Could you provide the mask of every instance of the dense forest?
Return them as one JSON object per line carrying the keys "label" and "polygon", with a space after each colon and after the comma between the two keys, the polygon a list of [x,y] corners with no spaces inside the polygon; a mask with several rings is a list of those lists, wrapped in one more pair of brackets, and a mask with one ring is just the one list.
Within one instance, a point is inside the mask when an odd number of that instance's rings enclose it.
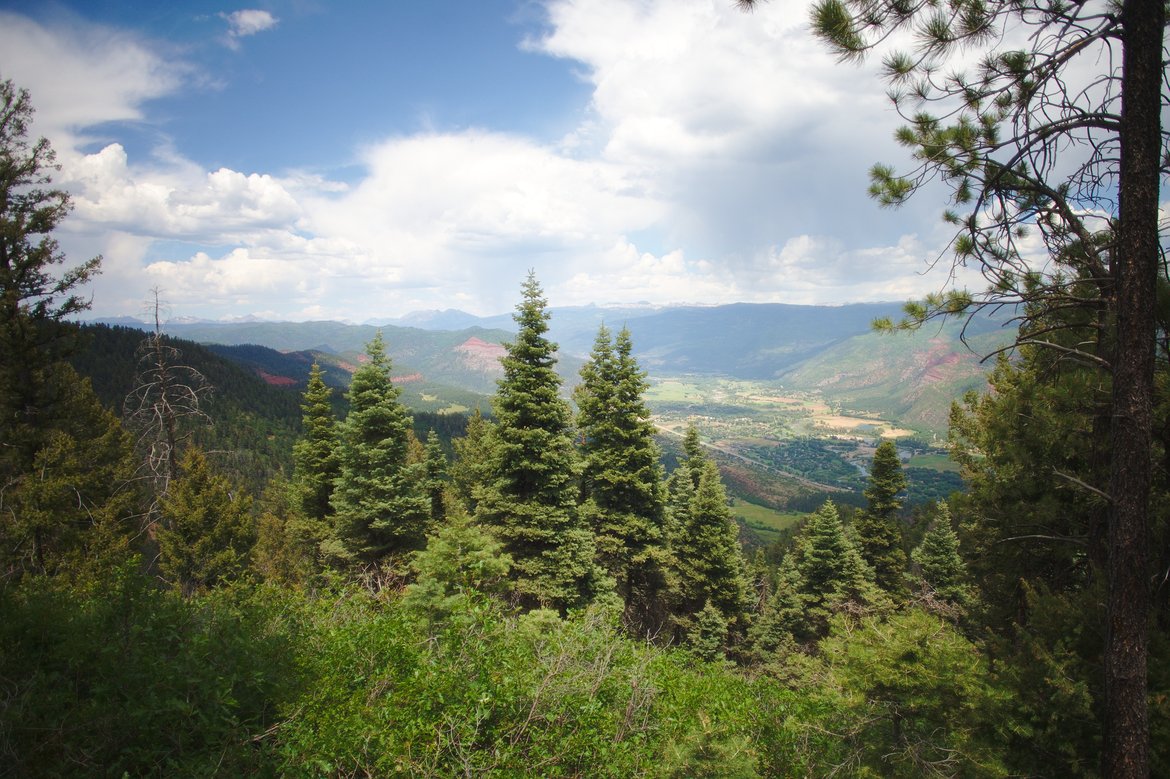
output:
{"label": "dense forest", "polygon": [[[1094,263],[1130,238],[1127,222],[1096,232],[1068,227],[1082,217],[1056,207],[1065,191],[1035,189],[1027,166],[995,169],[990,190],[1051,230],[1055,276],[1004,273],[994,279],[992,305],[1019,291],[1020,339],[991,368],[990,391],[955,401],[948,442],[963,483],[944,498],[910,507],[906,474],[892,441],[879,445],[867,474],[826,472],[813,441],[774,455],[817,478],[861,481],[860,506],[820,502],[777,548],[745,554],[720,471],[692,426],[677,457],[663,458],[643,395],[648,388],[628,331],[600,328],[570,401],[562,390],[543,291],[533,273],[523,283],[490,415],[411,414],[378,333],[342,393],[315,363],[299,392],[266,389],[245,372],[161,333],[73,325],[88,303],[77,290],[100,269],[100,257],[70,268],[51,235],[70,209],[67,193],[51,187],[52,149],[28,138],[29,96],[0,81],[0,763],[6,776],[1027,776],[1170,775],[1170,312],[1150,304],[1148,409],[1132,408],[1116,392],[1131,335],[1111,284],[1124,273]],[[1022,62],[1007,57],[993,66],[981,90],[1014,73],[991,125],[920,123],[901,138],[934,165],[944,156],[960,191],[993,167],[974,151],[1036,94],[1019,85]],[[867,49],[842,3],[818,5],[817,31],[846,55]],[[980,301],[957,294],[909,307],[907,326],[980,308]],[[963,3],[957,28],[926,27],[940,48],[983,30],[985,7]],[[916,184],[877,167],[874,194],[896,205]],[[1130,674],[1114,653],[1134,618],[1142,674]],[[1119,689],[1137,679],[1140,711],[1118,714]],[[915,16],[895,3],[893,16],[867,20],[877,32]],[[1117,730],[1132,715],[1144,723],[1138,748]],[[1140,512],[1140,556],[1127,545],[1131,511]],[[1117,600],[1131,580],[1141,585],[1130,609]],[[893,78],[926,63],[890,59]],[[975,219],[965,224],[975,242],[986,228]],[[990,242],[955,249],[995,254]]]}

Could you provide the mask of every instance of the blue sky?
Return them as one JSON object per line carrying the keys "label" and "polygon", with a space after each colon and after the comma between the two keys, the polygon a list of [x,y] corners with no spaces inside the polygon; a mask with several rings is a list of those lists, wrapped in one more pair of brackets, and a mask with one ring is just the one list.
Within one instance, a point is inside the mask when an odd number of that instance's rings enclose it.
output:
{"label": "blue sky", "polygon": [[871,68],[837,64],[808,34],[803,0],[771,0],[749,15],[727,0],[450,0],[445,2],[285,0],[266,2],[0,2],[0,75],[29,90],[38,112],[34,131],[51,139],[62,167],[56,181],[73,193],[75,209],[57,236],[75,261],[102,253],[104,273],[92,288],[94,315],[134,314],[157,287],[175,316],[363,320],[452,307],[487,315],[512,309],[527,269],[535,269],[552,304],[765,302],[827,303],[904,299],[942,288],[946,274],[925,272],[947,242],[937,203],[923,199],[900,211],[882,211],[865,197],[866,171],[875,161],[904,161],[890,137],[898,123]]}

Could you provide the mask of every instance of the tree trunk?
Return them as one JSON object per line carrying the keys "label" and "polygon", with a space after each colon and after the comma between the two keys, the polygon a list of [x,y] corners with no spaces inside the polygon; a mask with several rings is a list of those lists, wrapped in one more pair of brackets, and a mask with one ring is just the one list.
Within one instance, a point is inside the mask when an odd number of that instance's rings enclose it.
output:
{"label": "tree trunk", "polygon": [[1116,359],[1114,364],[1111,495],[1112,509],[1109,537],[1108,633],[1105,654],[1106,700],[1106,745],[1102,769],[1107,777],[1147,777],[1149,736],[1146,698],[1148,623],[1150,600],[1148,581],[1148,509],[1151,479],[1150,459],[1155,333],[1155,289],[1159,256],[1157,220],[1160,160],[1160,116],[1164,6],[1162,0],[1125,0],[1122,10],[1123,43],[1122,110],[1120,142],[1118,257],[1118,321]]}

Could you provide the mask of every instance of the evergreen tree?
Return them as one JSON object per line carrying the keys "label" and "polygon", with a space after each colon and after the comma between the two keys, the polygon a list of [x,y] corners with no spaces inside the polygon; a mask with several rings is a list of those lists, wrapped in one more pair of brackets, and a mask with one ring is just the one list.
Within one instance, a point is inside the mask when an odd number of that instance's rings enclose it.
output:
{"label": "evergreen tree", "polygon": [[31,475],[42,450],[53,440],[64,417],[62,408],[69,403],[76,374],[59,370],[62,360],[76,348],[76,327],[67,321],[70,316],[88,308],[88,301],[72,292],[99,271],[100,257],[54,277],[52,267],[66,262],[51,234],[70,210],[69,196],[62,190],[50,188],[55,155],[45,138],[31,144],[27,136],[33,112],[27,91],[17,89],[10,80],[0,82],[0,485],[8,486]]}
{"label": "evergreen tree", "polygon": [[[1160,213],[1170,132],[1163,124],[1167,94],[1165,74],[1166,2],[1131,0],[1107,4],[995,0],[955,0],[946,6],[890,0],[818,0],[811,10],[813,32],[844,59],[859,59],[880,48],[891,101],[907,122],[895,137],[912,151],[913,169],[901,175],[888,165],[873,166],[871,193],[884,205],[900,205],[921,188],[940,179],[951,191],[944,219],[954,227],[954,265],[977,266],[989,285],[981,293],[955,289],[909,306],[906,325],[914,327],[933,317],[968,314],[980,309],[1025,311],[1018,345],[1035,344],[1052,332],[1028,327],[1038,316],[1077,309],[1095,317],[1105,338],[1054,347],[1064,359],[1099,366],[1109,373],[1110,393],[1102,432],[1110,439],[1106,563],[1108,627],[1106,634],[1103,772],[1110,776],[1142,777],[1150,775],[1148,661],[1153,591],[1149,550],[1153,482],[1157,471],[1153,442],[1160,280],[1165,277],[1165,222]],[[1026,259],[1035,252],[1035,239],[1043,242],[1049,260],[1040,267]]]}
{"label": "evergreen tree", "polygon": [[900,594],[905,591],[906,555],[902,547],[902,536],[897,515],[903,503],[899,496],[905,489],[907,484],[894,441],[884,440],[876,449],[871,468],[868,485],[864,492],[868,506],[858,516],[854,526],[857,534],[859,550],[863,558],[874,570],[876,583],[883,589],[893,594]]}
{"label": "evergreen tree", "polygon": [[270,480],[261,497],[256,523],[256,542],[251,555],[252,568],[264,580],[292,586],[301,586],[311,582],[323,569],[329,561],[323,553],[323,546],[327,549],[333,542],[331,526],[320,519],[308,517],[302,507],[303,492],[278,474]]}
{"label": "evergreen tree", "polygon": [[629,331],[623,328],[612,345],[608,329],[600,327],[591,358],[581,370],[582,382],[575,391],[582,458],[582,512],[592,526],[600,563],[616,581],[618,594],[626,602],[628,623],[637,632],[657,630],[664,615],[662,599],[666,585],[664,524],[665,506],[659,449],[654,441],[650,413],[642,398],[648,385],[633,356]]}
{"label": "evergreen tree", "polygon": [[0,541],[3,545],[0,574],[11,576],[27,571],[50,572],[71,568],[81,560],[92,560],[97,547],[109,544],[124,546],[128,529],[123,522],[134,507],[127,485],[126,439],[117,421],[102,409],[88,382],[83,382],[63,360],[77,349],[76,325],[67,320],[90,306],[75,290],[99,272],[100,257],[55,275],[53,268],[66,262],[52,234],[70,210],[68,193],[51,187],[55,156],[46,139],[29,142],[28,133],[33,112],[28,93],[3,80],[0,84],[0,515]]}
{"label": "evergreen tree", "polygon": [[801,529],[790,555],[792,559],[790,571],[794,569],[800,577],[795,583],[802,613],[803,624],[797,630],[798,636],[804,638],[819,638],[827,632],[829,618],[849,603],[863,605],[875,600],[876,595],[872,583],[872,571],[868,568],[845,531],[836,506],[829,500],[819,510],[811,515]]}
{"label": "evergreen tree", "polygon": [[320,366],[314,361],[308,383],[302,399],[302,411],[303,435],[293,448],[294,470],[294,483],[301,509],[306,517],[323,521],[332,515],[331,498],[339,471],[337,426],[330,401],[332,390],[325,384]]}
{"label": "evergreen tree", "polygon": [[474,514],[477,508],[479,496],[490,479],[493,458],[491,453],[494,439],[492,432],[492,423],[485,419],[477,407],[468,420],[464,436],[452,440],[455,457],[449,468],[450,483],[456,497],[469,514]]}
{"label": "evergreen tree", "polygon": [[690,624],[691,618],[703,609],[709,601],[730,624],[743,624],[748,601],[744,560],[738,541],[738,529],[732,518],[717,466],[713,461],[704,460],[698,488],[694,491],[685,520],[680,527],[672,549],[677,580],[677,603],[675,615],[684,627]]}
{"label": "evergreen tree", "polygon": [[439,526],[447,517],[447,473],[448,463],[437,434],[432,430],[428,436],[423,459],[424,485],[429,503],[429,515],[432,526]]}
{"label": "evergreen tree", "polygon": [[448,618],[465,602],[505,594],[511,559],[502,549],[502,545],[483,528],[474,524],[465,515],[457,514],[449,522],[439,526],[429,538],[426,547],[413,559],[412,568],[417,576],[416,581],[407,587],[404,605],[419,612],[430,621],[435,622]]}
{"label": "evergreen tree", "polygon": [[0,581],[28,574],[77,574],[110,566],[130,553],[130,540],[138,526],[131,520],[140,508],[140,495],[134,488],[135,463],[132,443],[114,415],[103,407],[85,379],[78,376],[68,364],[61,363],[45,372],[55,386],[54,420],[44,419],[49,428],[38,432],[40,442],[29,468],[9,476],[0,493]]}
{"label": "evergreen tree", "polygon": [[689,648],[701,661],[714,663],[725,659],[725,648],[727,644],[729,624],[727,618],[709,600],[695,618],[695,626],[688,637]]}
{"label": "evergreen tree", "polygon": [[531,272],[522,288],[523,298],[514,316],[519,329],[515,340],[507,345],[507,355],[503,360],[504,374],[494,399],[495,420],[489,478],[477,507],[477,518],[495,531],[514,563],[512,571],[518,596],[526,606],[548,606],[565,609],[585,604],[592,598],[597,587],[592,534],[580,519],[576,503],[576,465],[568,405],[559,395],[561,380],[554,370],[556,346],[546,338],[549,316],[540,286]]}
{"label": "evergreen tree", "polygon": [[157,534],[159,549],[158,570],[163,578],[187,595],[237,578],[245,571],[254,537],[251,515],[251,499],[213,471],[201,450],[192,446],[186,450],[178,465],[178,473],[168,494],[160,499],[162,519]]}
{"label": "evergreen tree", "polygon": [[680,464],[668,477],[665,484],[666,500],[666,505],[663,530],[667,548],[671,551],[677,542],[681,528],[687,523],[692,499],[695,491],[695,486],[690,477],[690,472]]}
{"label": "evergreen tree", "polygon": [[684,435],[683,446],[684,455],[680,465],[690,477],[693,488],[698,488],[705,462],[707,458],[703,450],[700,435],[693,423],[688,425],[687,429]]}
{"label": "evergreen tree", "polygon": [[339,472],[332,498],[337,536],[346,557],[363,564],[380,563],[389,555],[409,552],[422,547],[429,522],[429,503],[422,489],[423,469],[421,463],[408,463],[411,435],[411,417],[398,400],[400,391],[390,381],[390,363],[380,331],[366,347],[367,362],[353,374],[348,396],[350,412],[340,427],[338,452]]}
{"label": "evergreen tree", "polygon": [[955,605],[962,606],[967,602],[969,595],[966,583],[966,566],[959,552],[959,540],[951,524],[950,512],[946,501],[940,501],[937,505],[937,513],[920,546],[915,549],[912,556],[920,570],[924,581],[942,599]]}

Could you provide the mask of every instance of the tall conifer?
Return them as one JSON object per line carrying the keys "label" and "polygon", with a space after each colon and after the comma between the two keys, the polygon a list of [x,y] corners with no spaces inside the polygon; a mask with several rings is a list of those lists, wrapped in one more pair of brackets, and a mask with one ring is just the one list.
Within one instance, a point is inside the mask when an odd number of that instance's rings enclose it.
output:
{"label": "tall conifer", "polygon": [[578,513],[575,452],[571,432],[571,411],[559,393],[561,381],[554,369],[556,345],[547,338],[549,312],[539,284],[531,272],[522,287],[522,299],[514,315],[519,330],[503,361],[504,373],[494,399],[495,418],[489,482],[476,508],[479,520],[494,530],[515,562],[512,571],[518,598],[528,606],[548,606],[565,610],[590,601],[597,586],[593,537]]}
{"label": "tall conifer", "polygon": [[861,556],[874,570],[876,582],[882,589],[894,594],[904,593],[907,558],[902,546],[902,536],[897,515],[903,503],[899,495],[906,487],[907,483],[894,442],[886,439],[876,449],[871,469],[868,485],[864,492],[868,506],[859,515],[855,523]]}
{"label": "tall conifer", "polygon": [[429,506],[429,513],[432,526],[439,526],[447,517],[447,476],[448,462],[437,435],[433,430],[429,433],[425,446],[423,463],[424,477],[424,485]]}
{"label": "tall conifer", "polygon": [[408,464],[411,429],[411,416],[398,400],[399,390],[390,381],[390,363],[380,331],[367,346],[368,361],[353,374],[348,397],[351,411],[340,427],[339,472],[332,498],[337,534],[345,551],[351,559],[363,563],[378,563],[388,555],[421,549],[429,523],[429,501],[422,490],[423,470],[421,463]]}
{"label": "tall conifer", "polygon": [[311,368],[310,378],[302,399],[303,436],[293,447],[295,485],[300,507],[308,518],[323,520],[332,514],[331,497],[339,471],[337,426],[330,403],[331,389],[325,384],[320,366],[315,361]]}
{"label": "tall conifer", "polygon": [[582,512],[594,530],[599,561],[616,580],[618,593],[626,603],[628,620],[636,631],[656,630],[665,614],[662,600],[666,586],[664,522],[665,502],[659,450],[654,441],[650,413],[641,396],[648,387],[632,353],[632,343],[628,329],[623,329],[611,344],[609,329],[600,327],[591,358],[581,370],[582,381],[575,393],[582,458]]}
{"label": "tall conifer", "polygon": [[672,549],[678,589],[676,615],[684,626],[709,603],[720,611],[729,623],[742,622],[748,603],[748,587],[743,556],[738,541],[738,529],[731,515],[717,466],[712,460],[703,459],[698,488],[694,490],[685,519],[681,522]]}
{"label": "tall conifer", "polygon": [[470,417],[463,437],[453,439],[452,444],[455,456],[449,467],[448,472],[453,493],[467,513],[472,514],[476,512],[479,499],[491,478],[493,459],[491,455],[494,439],[492,432],[493,424],[485,419],[477,407]]}
{"label": "tall conifer", "polygon": [[803,625],[796,631],[805,638],[822,636],[827,630],[829,617],[847,603],[864,604],[872,602],[877,595],[872,583],[873,574],[863,560],[858,550],[846,534],[836,506],[828,500],[819,510],[811,515],[801,529],[790,555],[799,578],[795,583],[804,614]]}
{"label": "tall conifer", "polygon": [[60,407],[71,391],[59,383],[75,381],[75,377],[62,374],[57,367],[76,347],[76,326],[67,319],[89,308],[88,298],[75,294],[76,288],[98,273],[101,257],[55,275],[54,267],[66,261],[52,233],[71,209],[68,193],[51,187],[56,155],[45,138],[30,143],[28,132],[34,111],[27,92],[7,81],[0,81],[0,445],[0,485],[31,470],[40,448],[46,445],[60,416]]}

